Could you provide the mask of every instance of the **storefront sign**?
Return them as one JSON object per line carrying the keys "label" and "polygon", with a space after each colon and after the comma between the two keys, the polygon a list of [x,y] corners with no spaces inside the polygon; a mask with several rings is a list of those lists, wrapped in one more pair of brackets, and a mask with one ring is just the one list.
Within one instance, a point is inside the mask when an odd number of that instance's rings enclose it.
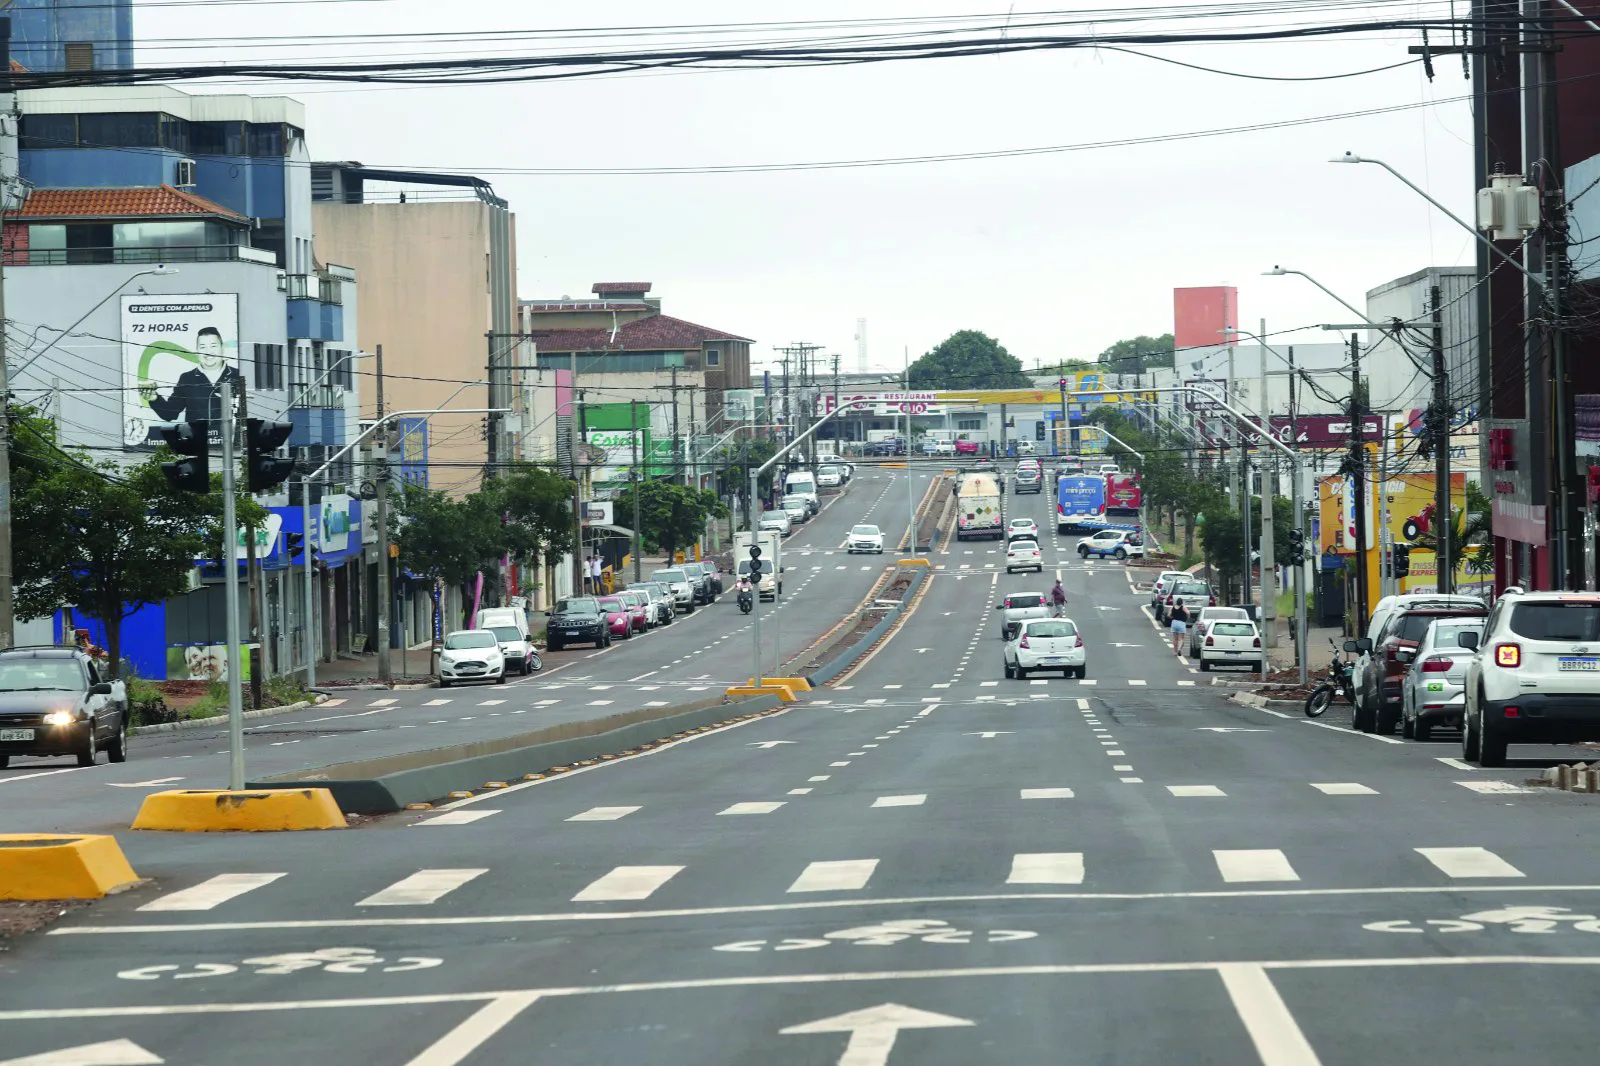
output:
{"label": "storefront sign", "polygon": [[226,380],[237,400],[245,384],[239,371],[238,296],[227,292],[167,296],[122,296],[121,301],[121,346],[123,358],[123,410],[125,447],[138,447],[161,442],[154,428],[159,424],[202,419],[212,419],[212,440],[220,443],[221,385]]}
{"label": "storefront sign", "polygon": [[359,520],[354,501],[348,494],[330,494],[323,497],[317,532],[317,549],[320,554],[331,555],[345,552],[350,549],[350,533]]}
{"label": "storefront sign", "polygon": [[[1334,449],[1349,447],[1353,422],[1348,416],[1330,415],[1311,415],[1296,417],[1291,435],[1290,420],[1283,416],[1269,416],[1269,424],[1275,436],[1284,443],[1301,447]],[[1383,434],[1383,416],[1369,416],[1362,419],[1363,439],[1377,441]]]}
{"label": "storefront sign", "polygon": [[614,525],[613,517],[614,505],[610,500],[600,500],[598,501],[586,501],[583,505],[583,524],[588,525]]}

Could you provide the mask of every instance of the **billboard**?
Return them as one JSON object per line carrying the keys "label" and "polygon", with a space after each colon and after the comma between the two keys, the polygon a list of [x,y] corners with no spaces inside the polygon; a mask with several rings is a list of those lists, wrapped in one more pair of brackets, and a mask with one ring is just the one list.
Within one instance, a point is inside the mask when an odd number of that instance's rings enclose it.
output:
{"label": "billboard", "polygon": [[1223,330],[1237,327],[1238,289],[1232,286],[1174,288],[1174,346],[1181,352],[1186,349],[1207,348],[1238,344],[1238,335],[1224,334]]}
{"label": "billboard", "polygon": [[124,295],[121,299],[120,333],[122,341],[124,446],[138,447],[161,442],[154,428],[160,423],[212,419],[212,441],[220,443],[221,384],[228,381],[237,397],[245,384],[239,370],[238,296],[229,292],[186,295]]}
{"label": "billboard", "polygon": [[[1352,426],[1351,419],[1344,415],[1301,415],[1294,420],[1293,442],[1291,442],[1290,421],[1286,416],[1269,416],[1269,423],[1275,436],[1285,444],[1294,443],[1301,447],[1317,449],[1349,448]],[[1384,435],[1384,420],[1382,415],[1370,415],[1363,419],[1364,440],[1378,440]]]}
{"label": "billboard", "polygon": [[748,389],[728,390],[724,392],[723,404],[724,420],[728,425],[748,423],[755,420],[755,391]]}
{"label": "billboard", "polygon": [[[860,400],[867,405],[850,408],[848,413],[879,416],[902,415],[942,415],[945,409],[941,394],[936,392],[896,392],[853,393],[842,394],[837,397],[838,407]],[[825,415],[835,410],[835,397],[830,391],[821,394],[820,411]]]}
{"label": "billboard", "polygon": [[616,430],[591,430],[585,435],[589,445],[601,453],[601,458],[592,462],[591,475],[594,484],[629,482],[636,452],[644,461],[645,435],[642,431]]}

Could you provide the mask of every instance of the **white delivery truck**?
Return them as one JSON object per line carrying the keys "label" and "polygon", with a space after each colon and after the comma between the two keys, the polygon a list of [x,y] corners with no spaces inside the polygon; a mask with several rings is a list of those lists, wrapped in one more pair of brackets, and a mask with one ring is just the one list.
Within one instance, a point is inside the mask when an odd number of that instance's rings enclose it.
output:
{"label": "white delivery truck", "polygon": [[1004,523],[1001,491],[996,477],[989,472],[973,471],[962,477],[956,485],[957,507],[957,540],[965,540],[980,537],[1000,539],[1004,537]]}
{"label": "white delivery truck", "polygon": [[813,515],[820,513],[820,498],[814,474],[807,470],[789,472],[784,479],[784,496],[801,496],[805,498]]}
{"label": "white delivery truck", "polygon": [[781,535],[775,531],[764,530],[756,532],[742,531],[735,534],[733,554],[738,577],[748,578],[750,561],[749,548],[753,543],[761,547],[762,572],[760,576],[759,593],[762,600],[775,600],[782,595]]}

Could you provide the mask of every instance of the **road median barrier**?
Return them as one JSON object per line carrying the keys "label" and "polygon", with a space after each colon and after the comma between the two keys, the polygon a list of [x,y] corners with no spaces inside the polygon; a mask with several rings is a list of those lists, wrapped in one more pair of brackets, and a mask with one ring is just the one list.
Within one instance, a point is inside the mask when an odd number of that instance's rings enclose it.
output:
{"label": "road median barrier", "polygon": [[47,834],[0,834],[0,900],[15,901],[97,899],[138,883],[139,879],[128,863],[114,837],[107,835]]}
{"label": "road median barrier", "polygon": [[797,697],[791,687],[773,680],[764,679],[761,684],[750,683],[731,687],[725,690],[725,695],[732,697],[752,697],[768,695],[776,696],[779,700],[785,703],[795,702]]}
{"label": "road median barrier", "polygon": [[931,568],[911,566],[904,573],[889,571],[896,576],[880,590],[899,592],[897,601],[885,598],[863,604],[845,626],[838,627],[845,631],[831,646],[821,649],[809,663],[804,675],[813,689],[836,679],[847,671],[890,633],[916,599],[917,595],[932,575]]}
{"label": "road median barrier", "polygon": [[737,720],[773,712],[786,704],[778,690],[768,689],[730,702],[724,694],[677,706],[639,708],[587,720],[553,724],[525,733],[307,769],[246,783],[249,789],[266,791],[314,788],[328,790],[339,809],[346,813],[387,814],[405,809],[410,804],[469,797],[487,781],[523,781],[531,775],[559,776],[587,763],[597,765],[606,754],[657,749],[669,738],[679,738]]}
{"label": "road median barrier", "polygon": [[329,788],[301,787],[292,789],[212,790],[171,790],[146,796],[131,828],[138,830],[201,832],[216,831],[292,831],[346,828],[346,821]]}
{"label": "road median barrier", "polygon": [[910,558],[898,560],[897,565],[902,566],[909,566],[931,567],[931,561],[926,558]]}

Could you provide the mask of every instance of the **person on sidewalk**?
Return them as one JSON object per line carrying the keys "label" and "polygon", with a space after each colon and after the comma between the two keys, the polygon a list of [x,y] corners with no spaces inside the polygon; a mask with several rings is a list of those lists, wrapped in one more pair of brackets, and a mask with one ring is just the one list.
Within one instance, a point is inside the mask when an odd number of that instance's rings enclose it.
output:
{"label": "person on sidewalk", "polygon": [[597,554],[590,557],[589,570],[591,589],[597,595],[602,592],[602,578],[603,566],[601,558]]}
{"label": "person on sidewalk", "polygon": [[1189,616],[1189,612],[1181,601],[1175,604],[1169,615],[1173,649],[1175,656],[1182,657]]}

